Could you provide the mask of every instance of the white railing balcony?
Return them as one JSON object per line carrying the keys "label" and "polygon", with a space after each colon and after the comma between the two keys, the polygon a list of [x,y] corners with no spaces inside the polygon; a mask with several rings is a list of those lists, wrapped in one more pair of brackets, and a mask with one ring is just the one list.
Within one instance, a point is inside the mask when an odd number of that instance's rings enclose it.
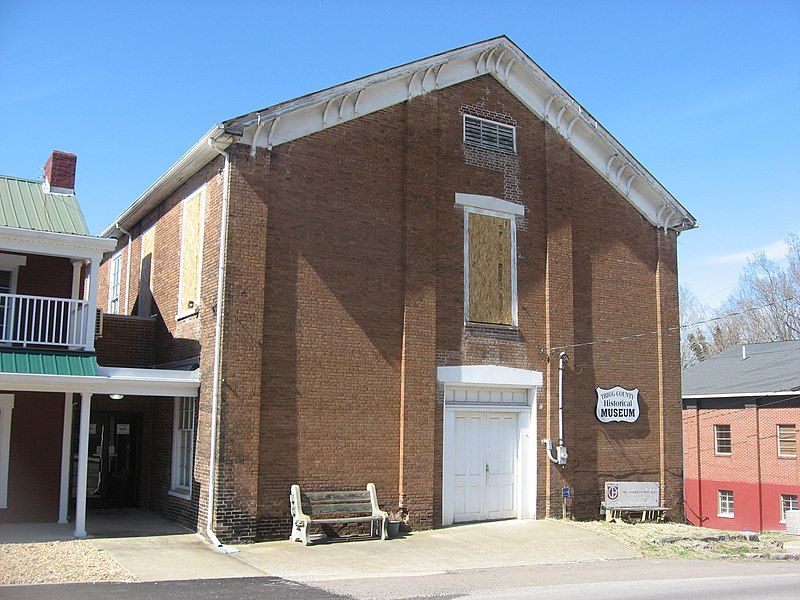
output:
{"label": "white railing balcony", "polygon": [[54,346],[72,348],[88,348],[92,345],[95,326],[95,315],[91,314],[86,300],[0,293],[0,344],[28,346]]}

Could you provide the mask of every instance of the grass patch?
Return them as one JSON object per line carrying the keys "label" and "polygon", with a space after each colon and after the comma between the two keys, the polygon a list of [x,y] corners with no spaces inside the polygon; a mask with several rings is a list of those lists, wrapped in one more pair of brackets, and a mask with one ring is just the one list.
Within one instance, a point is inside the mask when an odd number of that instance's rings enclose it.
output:
{"label": "grass patch", "polygon": [[[740,532],[717,530],[676,523],[608,523],[604,521],[574,521],[572,525],[612,536],[641,553],[644,557],[665,559],[674,558],[705,559],[733,558],[748,559],[768,558],[772,554],[783,553],[783,543],[792,540],[791,536],[781,532],[767,532],[760,534],[757,542],[743,539],[732,539]],[[657,538],[680,537],[677,541],[658,543]],[[719,540],[703,539],[718,536],[723,538]]]}

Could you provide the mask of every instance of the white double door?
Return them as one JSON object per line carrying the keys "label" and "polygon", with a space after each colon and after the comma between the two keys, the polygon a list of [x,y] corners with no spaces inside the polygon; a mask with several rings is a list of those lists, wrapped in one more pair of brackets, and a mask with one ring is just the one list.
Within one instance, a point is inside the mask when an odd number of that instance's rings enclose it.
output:
{"label": "white double door", "polygon": [[513,518],[517,516],[516,497],[517,474],[518,414],[514,412],[480,412],[458,412],[454,413],[452,453],[453,467],[452,493],[454,522],[461,522]]}

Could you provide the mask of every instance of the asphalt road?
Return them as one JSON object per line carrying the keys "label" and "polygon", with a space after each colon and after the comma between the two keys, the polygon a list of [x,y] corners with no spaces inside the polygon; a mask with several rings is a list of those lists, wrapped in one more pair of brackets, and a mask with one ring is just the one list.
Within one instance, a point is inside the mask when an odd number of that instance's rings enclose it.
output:
{"label": "asphalt road", "polygon": [[321,600],[336,599],[344,597],[320,589],[272,577],[261,577],[257,578],[246,578],[129,583],[62,584],[56,585],[14,586],[0,587],[0,600],[256,600]]}
{"label": "asphalt road", "polygon": [[349,599],[418,600],[476,598],[491,600],[534,599],[560,600],[610,598],[617,600],[641,600],[671,598],[694,598],[730,600],[757,598],[761,600],[796,598],[800,589],[800,562],[780,562],[618,560],[598,562],[466,570],[412,577],[345,579],[303,584],[271,577],[134,583],[74,584],[0,587],[0,600],[264,600]]}

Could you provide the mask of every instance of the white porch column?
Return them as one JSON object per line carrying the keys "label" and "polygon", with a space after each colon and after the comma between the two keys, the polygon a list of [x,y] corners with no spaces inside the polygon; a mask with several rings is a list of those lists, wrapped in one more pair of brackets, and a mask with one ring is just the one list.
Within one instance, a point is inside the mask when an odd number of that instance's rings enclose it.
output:
{"label": "white porch column", "polygon": [[81,400],[80,425],[78,451],[77,493],[75,515],[75,537],[81,538],[86,537],[86,500],[88,465],[88,449],[91,397],[91,393],[81,393]]}
{"label": "white porch column", "polygon": [[81,272],[84,260],[80,259],[75,259],[71,261],[73,268],[73,277],[71,295],[71,299],[79,299]]}
{"label": "white porch column", "polygon": [[60,488],[59,518],[57,522],[63,524],[68,522],[69,485],[70,481],[71,442],[72,432],[72,393],[66,393],[65,396],[62,437],[61,473]]}
{"label": "white porch column", "polygon": [[85,336],[85,347],[87,351],[94,351],[95,334],[98,285],[99,264],[100,258],[91,258],[87,265],[88,283],[87,310]]}
{"label": "white porch column", "polygon": [[8,478],[10,455],[11,419],[14,406],[14,394],[0,394],[0,509],[7,509],[8,489]]}

